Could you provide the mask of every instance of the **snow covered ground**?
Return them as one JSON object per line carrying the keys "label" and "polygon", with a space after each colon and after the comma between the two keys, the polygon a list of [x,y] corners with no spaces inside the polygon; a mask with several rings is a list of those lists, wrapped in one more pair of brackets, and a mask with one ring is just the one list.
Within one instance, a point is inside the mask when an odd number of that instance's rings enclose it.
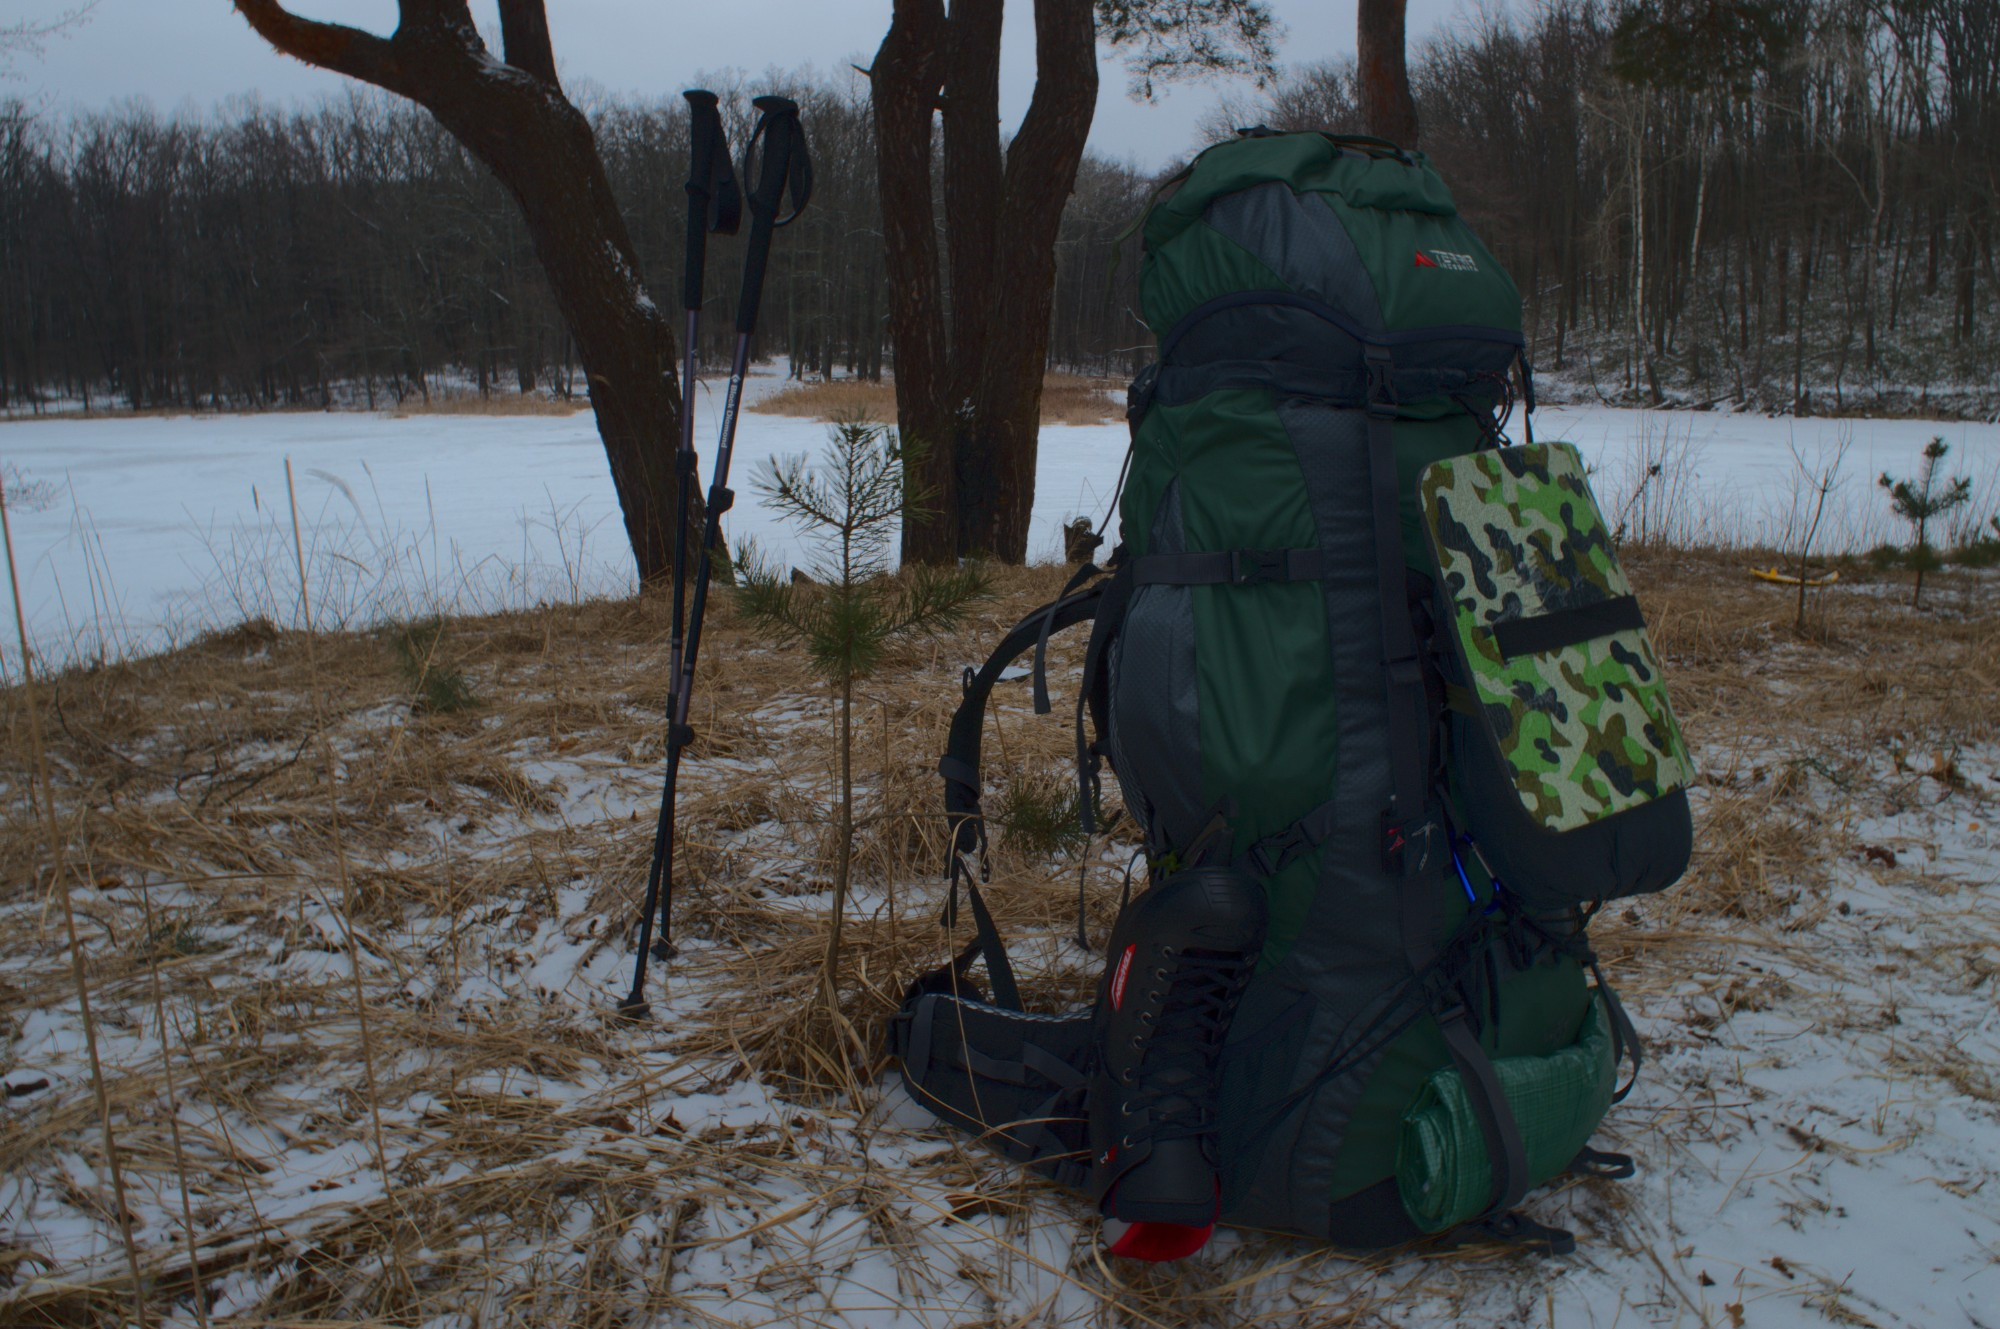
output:
{"label": "snow covered ground", "polygon": [[[1651,1047],[1637,1092],[1612,1112],[1600,1143],[1640,1158],[1635,1181],[1573,1183],[1531,1196],[1526,1212],[1579,1235],[1569,1259],[1417,1252],[1360,1260],[1294,1240],[1228,1231],[1196,1259],[1166,1271],[1101,1263],[1088,1208],[935,1126],[883,1074],[856,1104],[790,1098],[748,1067],[813,988],[813,935],[829,901],[819,851],[830,779],[823,696],[777,655],[727,629],[683,803],[691,878],[678,959],[654,988],[656,1021],[635,1030],[602,1021],[628,980],[628,921],[656,790],[658,618],[615,604],[455,628],[448,648],[493,703],[462,717],[411,716],[374,641],[324,642],[327,701],[306,706],[297,642],[250,640],[165,670],[109,671],[68,681],[55,757],[80,826],[72,876],[138,1245],[158,1322],[191,1329],[190,1230],[218,1323],[533,1324],[919,1326],[1651,1326],[2000,1327],[2000,746],[1991,741],[1992,587],[1979,581],[1921,614],[1858,586],[1832,595],[1833,639],[1815,646],[1768,627],[1783,605],[1718,559],[1713,581],[1634,580],[1654,608],[1701,769],[1696,869],[1676,891],[1611,907],[1593,932]],[[122,1317],[124,1263],[60,917],[34,873],[32,809],[8,798],[10,886],[0,903],[0,1323]],[[993,619],[867,689],[863,800],[900,787],[929,807],[931,753],[961,665],[1015,609],[996,605]],[[885,986],[940,956],[934,878],[880,872],[882,841],[865,839],[852,943],[874,958],[849,978]],[[992,897],[1017,936],[1029,898],[1046,900],[1050,922],[1024,964],[1089,968],[1062,940],[1075,870],[1001,858]],[[1015,689],[999,701],[1009,763],[1062,759],[1068,735]],[[350,816],[337,868],[312,738],[323,706]],[[374,1025],[372,1066],[352,1020],[351,928]],[[1094,879],[1107,900],[1130,846],[1108,846]],[[1075,677],[1076,642],[1053,645],[1058,693]]]}
{"label": "snow covered ground", "polygon": [[[297,587],[284,466],[292,460],[317,623],[333,625],[629,593],[633,581],[617,507],[590,414],[567,417],[420,416],[407,418],[351,413],[0,422],[0,456],[13,498],[14,539],[36,650],[53,661],[144,652],[250,617],[296,622]],[[1975,525],[2000,506],[2000,425],[1900,420],[1798,420],[1720,413],[1652,413],[1604,407],[1546,407],[1536,416],[1537,437],[1572,439],[1597,468],[1600,503],[1636,533],[1734,542],[1777,540],[1793,500],[1793,443],[1809,461],[1844,436],[1853,439],[1820,547],[1860,548],[1898,537],[1873,478],[1884,470],[1907,476],[1933,434],[1953,444],[1948,471],[1976,479]],[[1031,559],[1059,558],[1061,523],[1079,514],[1104,515],[1127,440],[1123,424],[1044,429],[1030,539]],[[824,424],[751,412],[742,417],[731,483],[741,497],[726,527],[733,543],[748,538],[782,558],[796,542],[765,513],[749,481],[766,458],[819,451]],[[702,403],[703,477],[712,461],[717,389]],[[752,379],[751,400],[783,384],[773,371]],[[1655,461],[1663,471],[1633,500],[1640,475]]]}

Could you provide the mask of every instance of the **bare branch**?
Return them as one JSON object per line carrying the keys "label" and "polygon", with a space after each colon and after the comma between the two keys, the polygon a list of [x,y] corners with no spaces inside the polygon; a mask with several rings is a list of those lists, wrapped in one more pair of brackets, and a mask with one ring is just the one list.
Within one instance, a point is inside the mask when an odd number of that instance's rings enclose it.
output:
{"label": "bare branch", "polygon": [[546,12],[545,0],[498,0],[506,63],[554,86],[559,86]]}
{"label": "bare branch", "polygon": [[277,50],[303,62],[408,95],[407,76],[391,40],[345,25],[299,18],[274,0],[234,0],[234,6],[257,33]]}

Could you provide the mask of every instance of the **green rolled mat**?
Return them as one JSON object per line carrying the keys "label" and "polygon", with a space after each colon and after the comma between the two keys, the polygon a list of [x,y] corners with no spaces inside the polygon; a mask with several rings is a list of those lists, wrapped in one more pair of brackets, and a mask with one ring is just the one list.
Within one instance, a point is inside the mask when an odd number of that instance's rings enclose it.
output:
{"label": "green rolled mat", "polygon": [[[1531,1186],[1539,1185],[1564,1171],[1595,1130],[1610,1105],[1616,1072],[1608,1021],[1600,1000],[1594,996],[1578,1042],[1551,1055],[1496,1058],[1493,1065],[1524,1140]],[[1413,1220],[1427,1232],[1441,1232],[1477,1216],[1489,1202],[1495,1182],[1478,1118],[1456,1067],[1447,1066],[1431,1075],[1403,1115],[1396,1160],[1396,1177],[1402,1202]]]}

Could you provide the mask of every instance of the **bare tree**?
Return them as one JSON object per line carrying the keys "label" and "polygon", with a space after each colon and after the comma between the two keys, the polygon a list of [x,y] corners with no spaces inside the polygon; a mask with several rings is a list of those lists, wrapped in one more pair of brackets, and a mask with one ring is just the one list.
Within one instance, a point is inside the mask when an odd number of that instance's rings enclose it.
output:
{"label": "bare tree", "polygon": [[499,0],[505,62],[493,59],[480,36],[465,0],[399,0],[399,25],[389,37],[293,15],[276,0],[235,0],[235,7],[258,33],[282,53],[388,90],[423,105],[502,182],[520,208],[559,308],[576,343],[641,582],[667,576],[672,566],[673,450],[681,408],[671,328],[644,288],[635,251],[603,166],[590,123],[559,85],[543,0]]}
{"label": "bare tree", "polygon": [[[1614,11],[1595,0],[1542,0],[1530,11],[1489,9],[1424,41],[1408,56],[1424,141],[1468,218],[1523,288],[1533,359],[1577,389],[1627,401],[1737,402],[1760,408],[1990,416],[2000,408],[2000,294],[1987,222],[2000,172],[2000,63],[1976,59],[2000,0],[1892,0],[1858,15],[1849,0],[1751,0],[1718,8],[1692,0],[1637,0]],[[498,394],[521,384],[569,397],[577,355],[517,202],[491,171],[421,106],[359,84],[319,107],[160,115],[140,106],[70,113],[0,96],[0,405],[36,409],[53,399],[176,410],[394,404],[459,374]],[[881,213],[875,105],[867,79],[794,74],[772,88],[804,106],[821,170],[814,203],[771,262],[759,349],[787,353],[797,377],[882,376],[891,364],[889,302],[928,288],[944,321],[933,359],[951,369],[952,277],[941,269],[957,245],[932,211]],[[1056,236],[1050,367],[1129,375],[1143,358],[1134,243],[1116,243],[1159,180],[1084,153]],[[680,190],[660,187],[685,175],[685,109],[670,96],[593,102],[590,127],[643,270],[658,276],[678,262]],[[1202,122],[1210,140],[1247,125],[1363,132],[1357,64],[1352,59],[1292,67],[1267,95],[1235,98]],[[932,245],[929,288],[886,277],[884,222]],[[719,282],[704,324],[704,361],[728,355],[736,292]],[[934,163],[937,101],[919,102],[899,151]],[[904,330],[903,378],[918,382],[926,345]],[[735,135],[747,132],[748,96],[723,80]],[[1175,4],[1133,0],[1124,14],[1165,23]],[[1098,47],[1119,32],[1096,5]],[[718,239],[716,263],[729,266],[739,242]],[[1690,13],[1745,27],[1692,25]]]}
{"label": "bare tree", "polygon": [[[1137,90],[1148,93],[1156,80],[1208,70],[1270,69],[1270,19],[1257,0],[1033,0],[1037,84],[1021,124],[1003,150],[999,112],[999,66],[1004,0],[897,0],[890,27],[870,71],[877,128],[878,167],[900,429],[923,446],[911,481],[931,494],[944,520],[904,525],[904,559],[936,564],[974,553],[1023,561],[1033,500],[1042,382],[1048,356],[1057,233],[1082,159],[1098,91],[1096,48],[1100,32],[1114,44],[1134,46]],[[942,109],[942,227],[933,198],[933,117]]]}
{"label": "bare tree", "polygon": [[66,7],[46,19],[23,19],[10,24],[0,25],[0,78],[13,77],[13,62],[21,55],[39,57],[48,38],[70,31],[85,21],[96,7],[98,0],[86,0]]}

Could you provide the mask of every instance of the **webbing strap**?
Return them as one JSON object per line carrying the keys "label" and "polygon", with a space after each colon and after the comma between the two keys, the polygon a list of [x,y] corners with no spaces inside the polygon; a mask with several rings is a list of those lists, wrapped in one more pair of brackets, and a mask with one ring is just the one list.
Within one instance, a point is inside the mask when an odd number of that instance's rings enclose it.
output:
{"label": "webbing strap", "polygon": [[1009,957],[975,876],[966,863],[967,856],[977,853],[983,862],[985,847],[979,768],[986,705],[996,680],[1013,661],[1033,647],[1045,651],[1048,635],[1089,619],[1097,612],[1102,586],[1073,590],[1086,576],[1082,572],[1072,580],[1064,595],[1019,621],[978,671],[968,669],[963,698],[951,722],[946,749],[936,768],[944,779],[944,801],[951,839],[947,851],[950,888],[942,922],[947,928],[956,924],[959,884],[963,880],[973,912],[977,949],[985,960],[995,1005],[1017,1011],[1024,1008]]}
{"label": "webbing strap", "polygon": [[1297,292],[1277,290],[1242,290],[1212,298],[1185,314],[1160,338],[1158,360],[1163,366],[1170,363],[1178,343],[1196,325],[1217,313],[1231,309],[1256,306],[1288,307],[1300,310],[1336,328],[1368,349],[1384,349],[1396,345],[1416,345],[1446,341],[1482,341],[1517,347],[1525,345],[1520,331],[1482,325],[1439,325],[1388,332],[1372,331],[1339,309]]}
{"label": "webbing strap", "polygon": [[[1492,1063],[1473,1030],[1466,1002],[1454,995],[1441,1007],[1433,1006],[1433,1015],[1476,1116],[1495,1180],[1492,1198],[1481,1217],[1500,1214],[1519,1202],[1529,1186],[1525,1143]],[[1430,971],[1438,955],[1432,940],[1432,899],[1417,882],[1405,882],[1399,898],[1399,921],[1407,962],[1417,975]]]}
{"label": "webbing strap", "polygon": [[1110,641],[1120,627],[1135,587],[1132,563],[1118,565],[1105,589],[1097,608],[1078,690],[1074,726],[1079,796],[1079,819],[1086,838],[1096,833],[1095,810],[1098,788],[1097,775],[1101,761],[1085,734],[1086,710],[1101,673],[1108,666]]}
{"label": "webbing strap", "polygon": [[1036,639],[1032,676],[1032,693],[1034,712],[1039,715],[1050,713],[1052,709],[1046,678],[1046,657],[1049,638],[1057,623],[1058,611],[1078,588],[1102,572],[1095,564],[1087,560],[1067,582],[1056,599],[1036,615],[1042,622]]}
{"label": "webbing strap", "polygon": [[1274,876],[1302,854],[1318,847],[1337,827],[1336,800],[1328,800],[1281,830],[1265,836],[1253,843],[1243,856],[1243,863],[1260,878]]}
{"label": "webbing strap", "polygon": [[1394,361],[1388,348],[1376,346],[1366,349],[1372,387],[1367,419],[1370,484],[1387,697],[1386,725],[1391,777],[1391,801],[1382,821],[1383,866],[1393,874],[1412,877],[1427,865],[1435,824],[1428,816],[1425,772],[1429,730],[1427,698],[1408,601],[1408,581],[1402,550],[1399,488],[1394,445],[1396,406],[1389,387]]}
{"label": "webbing strap", "polygon": [[1316,580],[1323,576],[1324,557],[1318,548],[1266,550],[1244,549],[1225,551],[1144,555],[1134,561],[1135,584],[1207,585],[1214,584],[1241,585]]}
{"label": "webbing strap", "polygon": [[1566,1256],[1574,1253],[1576,1243],[1573,1234],[1566,1230],[1539,1223],[1520,1214],[1510,1212],[1469,1223],[1461,1227],[1447,1248],[1488,1241],[1519,1249],[1542,1249],[1555,1256]]}
{"label": "webbing strap", "polygon": [[1632,1157],[1623,1153],[1598,1150],[1587,1145],[1580,1149],[1568,1166],[1567,1171],[1576,1176],[1626,1181],[1636,1175],[1637,1163]]}
{"label": "webbing strap", "polygon": [[1465,1008],[1460,1004],[1435,1017],[1475,1111],[1495,1179],[1495,1193],[1486,1213],[1499,1214],[1518,1204],[1528,1190],[1529,1174],[1524,1140],[1492,1062],[1471,1029]]}
{"label": "webbing strap", "polygon": [[959,1048],[960,1063],[966,1070],[988,1079],[1024,1087],[1043,1081],[1062,1089],[1072,1089],[1084,1084],[1085,1076],[1073,1066],[1033,1043],[1023,1043],[1019,1060],[1010,1060],[991,1056],[964,1042]]}
{"label": "webbing strap", "polygon": [[963,866],[963,860],[955,856],[944,922],[948,928],[955,921],[958,884],[963,879],[973,913],[977,944],[986,964],[994,1005],[1016,1011],[1024,1009],[1006,949],[978,884]]}
{"label": "webbing strap", "polygon": [[1505,659],[1557,650],[1625,630],[1644,628],[1644,620],[1635,596],[1627,594],[1586,605],[1571,607],[1537,615],[1512,619],[1493,624],[1491,630],[1495,644]]}
{"label": "webbing strap", "polygon": [[1524,407],[1523,426],[1525,441],[1528,446],[1534,446],[1534,438],[1532,428],[1532,417],[1536,409],[1536,398],[1533,380],[1533,366],[1524,353],[1517,358],[1520,374],[1522,398]]}
{"label": "webbing strap", "polygon": [[1636,1084],[1643,1064],[1644,1046],[1641,1038],[1615,991],[1605,978],[1594,956],[1589,964],[1598,992],[1605,1005],[1613,1040],[1614,1067],[1618,1061],[1630,1060],[1632,1072],[1631,1078],[1613,1092],[1612,1102],[1622,1102]]}
{"label": "webbing strap", "polygon": [[1038,609],[1016,624],[978,671],[968,669],[963,696],[949,727],[946,750],[938,768],[945,781],[944,800],[951,837],[950,854],[968,854],[980,849],[982,838],[979,772],[986,704],[1001,673],[1049,632],[1060,631],[1091,618],[1096,613],[1105,583],[1100,582]]}

